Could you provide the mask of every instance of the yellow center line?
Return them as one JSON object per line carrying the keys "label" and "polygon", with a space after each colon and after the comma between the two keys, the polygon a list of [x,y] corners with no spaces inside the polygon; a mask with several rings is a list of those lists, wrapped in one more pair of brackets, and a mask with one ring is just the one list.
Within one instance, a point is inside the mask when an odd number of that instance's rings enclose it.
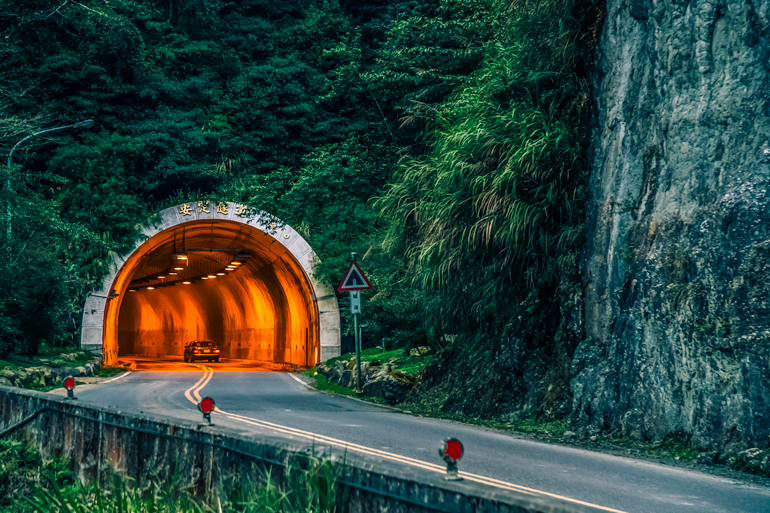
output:
{"label": "yellow center line", "polygon": [[[196,402],[190,394],[192,390],[197,388],[206,378],[208,374],[208,371],[206,371],[196,384],[191,387],[185,391],[185,396],[188,400],[197,405],[200,399]],[[196,367],[206,369],[202,366],[196,365]],[[197,395],[197,389],[196,393]]]}
{"label": "yellow center line", "polygon": [[[330,445],[372,456],[376,456],[430,471],[442,473],[446,471],[445,467],[438,465],[337,439],[314,433],[224,411],[215,406],[214,413],[220,414],[230,419],[285,434],[307,438],[311,440],[324,442]],[[500,480],[466,472],[460,472],[459,475],[468,480],[508,490],[526,494],[546,496],[578,504],[584,505],[613,513],[626,513],[622,511],[535,489]],[[185,397],[196,406],[201,399],[200,392],[209,382],[213,375],[213,369],[203,365],[195,365],[205,372],[203,376],[191,387],[185,391]],[[197,400],[193,399],[193,395]]]}

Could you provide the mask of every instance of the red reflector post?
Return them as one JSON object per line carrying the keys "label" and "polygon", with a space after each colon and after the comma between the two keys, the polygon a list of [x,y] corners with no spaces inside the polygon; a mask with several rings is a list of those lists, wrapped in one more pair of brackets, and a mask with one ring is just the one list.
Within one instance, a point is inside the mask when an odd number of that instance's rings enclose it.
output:
{"label": "red reflector post", "polygon": [[215,403],[213,399],[209,397],[204,397],[198,404],[198,408],[203,414],[204,419],[211,425],[211,414],[215,406]]}
{"label": "red reflector post", "polygon": [[445,444],[445,451],[446,456],[452,459],[457,460],[461,459],[463,455],[463,445],[459,440],[455,439],[448,439]]}
{"label": "red reflector post", "polygon": [[445,476],[445,480],[460,480],[463,478],[458,476],[458,468],[457,463],[464,453],[464,448],[462,443],[458,439],[452,438],[444,440],[444,441],[439,449],[439,455],[444,459],[447,464],[447,475]]}
{"label": "red reflector post", "polygon": [[77,399],[74,395],[73,391],[75,387],[75,381],[73,377],[69,376],[65,378],[64,382],[64,386],[67,391],[67,398],[70,399]]}

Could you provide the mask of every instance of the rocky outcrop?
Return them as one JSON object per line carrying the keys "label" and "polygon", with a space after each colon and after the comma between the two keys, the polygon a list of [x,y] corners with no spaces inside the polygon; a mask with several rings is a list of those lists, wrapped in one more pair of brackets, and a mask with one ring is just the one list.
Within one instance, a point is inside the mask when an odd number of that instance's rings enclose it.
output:
{"label": "rocky outcrop", "polygon": [[[415,381],[414,377],[404,373],[395,371],[390,363],[382,363],[375,361],[361,363],[362,393],[367,396],[385,399],[391,405],[405,400],[409,392],[413,388]],[[315,370],[326,377],[329,381],[346,387],[355,388],[358,374],[354,360],[339,360],[330,365],[318,363]]]}
{"label": "rocky outcrop", "polygon": [[752,448],[741,452],[733,459],[731,466],[733,469],[770,477],[770,450],[762,450],[758,448]]}
{"label": "rocky outcrop", "polygon": [[7,368],[0,370],[0,385],[15,386],[21,388],[41,388],[47,386],[55,386],[68,376],[78,377],[93,376],[101,366],[100,358],[96,358],[82,366],[73,367],[67,366],[77,361],[77,354],[63,354],[54,359],[40,359],[36,362],[40,366],[13,369]]}
{"label": "rocky outcrop", "polygon": [[596,111],[591,155],[589,234],[584,260],[586,340],[580,344],[573,359],[571,384],[573,414],[584,430],[607,429],[639,439],[657,440],[676,432],[689,436],[694,447],[731,453],[767,445],[770,428],[770,279],[770,46],[770,0],[707,0],[702,2],[661,0],[609,1],[599,50],[594,87]]}

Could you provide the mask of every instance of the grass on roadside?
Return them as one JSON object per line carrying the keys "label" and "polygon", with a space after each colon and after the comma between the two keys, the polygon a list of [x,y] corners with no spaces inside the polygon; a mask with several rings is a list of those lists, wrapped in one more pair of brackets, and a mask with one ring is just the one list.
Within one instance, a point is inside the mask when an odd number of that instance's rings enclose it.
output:
{"label": "grass on roadside", "polygon": [[679,441],[674,437],[668,437],[660,442],[648,442],[636,441],[626,437],[620,438],[609,438],[608,441],[615,446],[622,448],[636,450],[654,456],[659,456],[673,458],[679,460],[691,461],[698,457],[700,453],[696,450]]}
{"label": "grass on roadside", "polygon": [[[54,363],[54,366],[59,366],[74,367],[83,366],[93,360],[94,356],[90,351],[81,351],[71,347],[69,348],[44,348],[30,360],[26,356],[14,354],[9,354],[6,359],[0,360],[0,370],[6,369],[15,370],[33,367],[37,367],[42,365],[39,360],[44,359]],[[72,361],[65,361],[59,357],[63,354],[75,354],[75,359]]]}
{"label": "grass on roadside", "polygon": [[111,377],[126,371],[126,368],[122,366],[103,366],[98,369],[97,374],[100,377]]}
{"label": "grass on roadside", "polygon": [[[366,349],[361,352],[361,362],[370,362],[376,359],[383,363],[389,362],[393,365],[394,371],[398,371],[413,375],[417,375],[431,360],[434,355],[411,356],[403,349],[388,351],[383,351],[378,347]],[[328,360],[324,363],[331,366],[336,362],[342,360],[350,360],[355,359],[355,353],[351,352]]]}
{"label": "grass on roadside", "polygon": [[0,440],[0,513],[57,513],[66,512],[93,513],[176,513],[186,512],[257,513],[303,513],[311,511],[319,513],[341,513],[346,510],[349,494],[337,484],[344,472],[344,464],[336,464],[318,456],[296,456],[283,473],[285,478],[278,484],[269,470],[254,468],[254,476],[228,480],[216,494],[194,495],[188,484],[172,479],[165,482],[155,481],[138,486],[136,481],[114,472],[104,487],[94,483],[82,485],[68,467],[68,461],[58,459],[44,463],[39,453],[22,441]]}
{"label": "grass on roadside", "polygon": [[8,369],[11,370],[16,370],[20,367],[17,364],[10,362],[6,360],[0,360],[0,370]]}
{"label": "grass on roadside", "polygon": [[318,390],[351,397],[358,397],[362,399],[380,404],[385,404],[385,399],[366,396],[358,396],[356,393],[354,388],[346,387],[329,381],[326,377],[321,374],[316,374],[313,368],[300,371],[302,374],[315,379],[316,381],[316,389]]}
{"label": "grass on roadside", "polygon": [[63,386],[63,380],[59,380],[54,382],[50,385],[41,385],[43,386],[32,384],[28,384],[25,388],[41,392],[48,392],[55,389],[62,388]]}

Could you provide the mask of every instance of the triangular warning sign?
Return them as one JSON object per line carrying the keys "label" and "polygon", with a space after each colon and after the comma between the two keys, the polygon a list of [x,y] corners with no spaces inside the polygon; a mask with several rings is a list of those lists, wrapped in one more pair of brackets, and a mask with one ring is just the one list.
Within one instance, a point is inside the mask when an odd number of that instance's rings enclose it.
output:
{"label": "triangular warning sign", "polygon": [[344,275],[342,280],[336,290],[342,292],[347,291],[352,291],[367,290],[372,288],[370,283],[360,268],[355,260],[353,260]]}

